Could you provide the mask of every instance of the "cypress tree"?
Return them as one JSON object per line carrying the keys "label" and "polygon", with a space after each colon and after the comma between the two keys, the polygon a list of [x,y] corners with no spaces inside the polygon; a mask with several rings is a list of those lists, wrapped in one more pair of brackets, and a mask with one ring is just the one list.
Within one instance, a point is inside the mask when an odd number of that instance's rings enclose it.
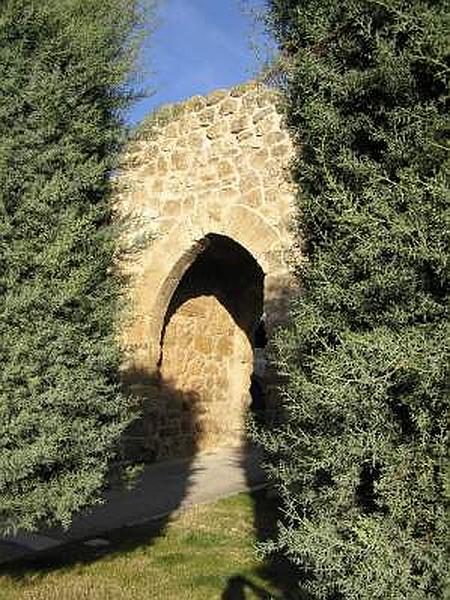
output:
{"label": "cypress tree", "polygon": [[124,112],[132,98],[130,74],[136,52],[144,3],[131,0],[6,0],[0,6],[0,462],[0,530],[33,529],[43,524],[68,524],[76,511],[97,500],[121,434],[133,415],[129,400],[122,392],[118,375],[120,360],[115,326],[121,286],[112,268],[117,239],[112,222],[110,177],[125,135]]}
{"label": "cypress tree", "polygon": [[300,585],[312,599],[407,599],[444,598],[447,573],[449,474],[448,448],[449,382],[449,279],[448,116],[448,4],[441,0],[270,0],[266,19],[280,46],[278,81],[285,94],[286,119],[297,148],[292,171],[298,187],[296,231],[307,260],[296,268],[302,289],[292,306],[290,323],[274,341],[274,361],[287,379],[282,391],[282,421],[276,431],[260,431],[257,436],[267,452],[267,469],[280,496],[284,513],[276,540],[267,549],[279,548],[298,568]]}

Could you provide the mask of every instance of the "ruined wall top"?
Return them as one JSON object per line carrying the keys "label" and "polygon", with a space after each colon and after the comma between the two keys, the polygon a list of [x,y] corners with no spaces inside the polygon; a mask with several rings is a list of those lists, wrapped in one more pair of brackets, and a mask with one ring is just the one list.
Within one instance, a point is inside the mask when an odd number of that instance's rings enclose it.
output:
{"label": "ruined wall top", "polygon": [[[146,117],[139,125],[136,130],[133,143],[129,145],[126,155],[126,162],[128,166],[138,164],[146,160],[146,154],[143,150],[149,150],[148,143],[152,142],[156,143],[164,139],[177,139],[196,130],[204,131],[206,139],[213,141],[230,133],[235,135],[241,144],[250,138],[250,131],[276,108],[280,93],[256,81],[251,81],[228,89],[219,89],[205,96],[194,96],[182,102],[164,105]],[[255,130],[256,135],[263,133],[264,123]]]}

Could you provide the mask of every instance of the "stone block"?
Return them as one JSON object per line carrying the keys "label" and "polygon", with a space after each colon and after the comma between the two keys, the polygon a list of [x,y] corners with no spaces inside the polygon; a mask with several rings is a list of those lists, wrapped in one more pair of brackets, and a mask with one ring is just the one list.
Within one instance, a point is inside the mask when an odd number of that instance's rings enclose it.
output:
{"label": "stone block", "polygon": [[203,127],[208,127],[214,122],[216,111],[215,113],[215,108],[211,106],[208,106],[208,107],[204,109],[196,115],[200,126]]}
{"label": "stone block", "polygon": [[264,196],[263,192],[261,188],[255,188],[245,193],[243,198],[245,203],[249,206],[253,208],[259,208],[264,202]]}
{"label": "stone block", "polygon": [[274,110],[272,106],[267,106],[263,108],[262,108],[254,113],[252,120],[254,124],[258,124],[261,121],[266,117],[272,114]]}
{"label": "stone block", "polygon": [[252,129],[247,129],[241,131],[237,133],[237,138],[240,143],[244,142],[254,137],[254,133]]}
{"label": "stone block", "polygon": [[271,147],[270,150],[271,155],[277,158],[289,157],[291,153],[291,151],[290,147],[286,144],[278,144]]}
{"label": "stone block", "polygon": [[165,203],[164,208],[164,212],[167,216],[171,216],[171,217],[175,216],[179,214],[182,208],[181,202],[177,201],[170,201]]}
{"label": "stone block", "polygon": [[173,168],[179,170],[184,170],[188,168],[189,164],[189,159],[188,152],[179,150],[172,153],[171,159],[171,163]]}
{"label": "stone block", "polygon": [[256,170],[261,172],[264,171],[265,166],[267,161],[269,157],[268,150],[264,147],[251,154],[248,160],[251,167]]}
{"label": "stone block", "polygon": [[286,132],[282,131],[271,131],[264,136],[264,143],[266,147],[271,148],[275,145],[283,142],[287,142],[289,138]]}
{"label": "stone block", "polygon": [[211,106],[216,104],[218,103],[228,96],[229,93],[228,90],[217,90],[205,97],[205,101],[207,106]]}
{"label": "stone block", "polygon": [[245,116],[240,116],[235,118],[231,123],[230,128],[230,133],[234,134],[238,134],[243,132],[245,129],[249,127],[250,123],[249,119],[248,117],[244,115]]}
{"label": "stone block", "polygon": [[235,98],[228,97],[220,104],[219,109],[219,113],[223,116],[231,115],[239,110],[240,104],[239,100]]}
{"label": "stone block", "polygon": [[219,121],[214,123],[207,127],[206,132],[206,136],[209,140],[213,140],[218,139],[225,135],[228,129],[228,123],[223,121]]}
{"label": "stone block", "polygon": [[173,121],[166,126],[164,130],[164,136],[169,139],[174,139],[178,137],[179,135],[179,128],[178,123],[177,121]]}
{"label": "stone block", "polygon": [[218,169],[217,167],[219,177],[223,179],[235,173],[235,166],[230,160],[224,159],[218,163]]}

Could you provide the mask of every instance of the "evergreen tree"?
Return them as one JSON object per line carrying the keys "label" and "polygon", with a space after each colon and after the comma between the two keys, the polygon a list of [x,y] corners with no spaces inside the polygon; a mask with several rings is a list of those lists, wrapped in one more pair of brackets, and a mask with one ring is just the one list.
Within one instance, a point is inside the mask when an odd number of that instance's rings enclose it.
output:
{"label": "evergreen tree", "polygon": [[111,268],[116,246],[110,199],[110,179],[125,133],[123,114],[132,98],[130,80],[143,14],[143,2],[128,0],[3,0],[0,9],[0,466],[0,530],[32,529],[42,524],[69,523],[74,512],[97,500],[119,438],[132,416],[130,402],[122,392],[118,375],[120,359],[115,326],[121,283]]}
{"label": "evergreen tree", "polygon": [[297,231],[307,260],[297,268],[302,290],[292,307],[290,323],[274,342],[274,359],[286,380],[282,396],[283,420],[276,431],[260,431],[257,437],[266,449],[268,470],[279,492],[284,512],[277,539],[268,548],[279,548],[299,568],[299,584],[314,598],[419,600],[444,597],[448,564],[449,518],[448,418],[449,412],[449,216],[446,102],[448,98],[448,4],[442,0],[270,0],[266,18],[280,45],[279,83],[285,91],[286,118],[297,147],[293,173],[298,189]]}

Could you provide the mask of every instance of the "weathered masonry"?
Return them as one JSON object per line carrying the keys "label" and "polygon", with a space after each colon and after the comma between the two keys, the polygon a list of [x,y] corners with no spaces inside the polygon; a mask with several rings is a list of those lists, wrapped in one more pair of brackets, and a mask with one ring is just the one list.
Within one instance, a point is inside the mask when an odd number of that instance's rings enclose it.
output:
{"label": "weathered masonry", "polygon": [[260,409],[268,406],[270,382],[264,374],[263,346],[274,327],[285,318],[286,304],[293,285],[289,266],[294,249],[290,225],[295,200],[285,172],[293,149],[276,108],[275,93],[255,82],[226,91],[218,91],[206,97],[195,97],[183,104],[168,108],[148,123],[130,149],[118,180],[118,213],[129,222],[128,239],[135,249],[123,266],[130,278],[131,310],[123,332],[123,342],[127,357],[123,375],[133,392],[143,399],[144,417],[130,434],[134,452],[150,460],[214,448],[220,445],[241,443],[245,416],[251,404]]}

